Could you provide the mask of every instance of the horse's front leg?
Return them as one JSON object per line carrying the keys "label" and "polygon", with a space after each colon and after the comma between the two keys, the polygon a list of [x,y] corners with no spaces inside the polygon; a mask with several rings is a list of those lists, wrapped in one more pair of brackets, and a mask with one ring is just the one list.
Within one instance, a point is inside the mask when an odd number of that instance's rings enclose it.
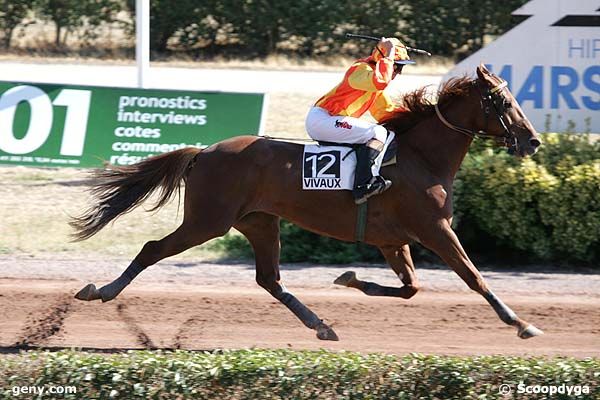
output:
{"label": "horse's front leg", "polygon": [[457,273],[470,288],[483,296],[494,309],[501,320],[507,324],[517,328],[517,333],[519,337],[525,339],[543,334],[543,332],[519,317],[490,290],[480,273],[471,261],[462,246],[458,238],[447,220],[440,220],[436,225],[436,229],[420,238],[423,245],[435,252]]}
{"label": "horse's front leg", "polygon": [[384,296],[399,297],[408,299],[415,295],[419,288],[415,271],[408,244],[399,248],[387,246],[379,248],[386,260],[404,285],[400,288],[394,287],[382,286],[376,283],[358,280],[354,271],[347,271],[336,279],[333,283],[344,286],[355,288],[370,296]]}

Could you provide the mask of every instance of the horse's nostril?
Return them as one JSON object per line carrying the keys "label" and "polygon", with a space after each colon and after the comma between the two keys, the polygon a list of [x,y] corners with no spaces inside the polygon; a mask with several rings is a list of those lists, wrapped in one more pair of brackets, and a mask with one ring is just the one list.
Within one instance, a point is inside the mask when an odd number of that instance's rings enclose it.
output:
{"label": "horse's nostril", "polygon": [[541,145],[541,141],[537,139],[530,139],[529,142],[532,147],[535,148],[539,147]]}

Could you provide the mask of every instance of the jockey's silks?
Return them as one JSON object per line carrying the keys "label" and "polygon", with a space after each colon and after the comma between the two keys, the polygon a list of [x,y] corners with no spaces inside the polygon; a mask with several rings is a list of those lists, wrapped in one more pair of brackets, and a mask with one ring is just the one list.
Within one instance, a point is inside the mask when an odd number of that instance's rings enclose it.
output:
{"label": "jockey's silks", "polygon": [[359,118],[368,111],[378,122],[386,119],[388,115],[394,111],[398,111],[398,108],[384,90],[392,80],[394,67],[393,61],[387,58],[382,58],[375,62],[372,57],[356,60],[346,72],[342,82],[318,100],[315,105],[328,111],[331,115],[348,116]]}

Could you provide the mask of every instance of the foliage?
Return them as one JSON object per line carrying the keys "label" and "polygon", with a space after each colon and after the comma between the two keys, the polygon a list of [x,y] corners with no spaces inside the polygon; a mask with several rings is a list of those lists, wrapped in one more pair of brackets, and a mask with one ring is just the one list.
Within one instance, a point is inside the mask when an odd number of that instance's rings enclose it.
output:
{"label": "foliage", "polygon": [[545,202],[541,203],[539,208],[541,222],[551,228],[551,241],[556,252],[564,257],[590,262],[600,259],[600,159],[593,162],[586,163],[562,170],[560,183],[554,186]]}
{"label": "foliage", "polygon": [[502,2],[474,0],[448,0],[450,1],[428,0],[424,1],[412,0],[410,4],[409,24],[406,31],[410,38],[408,42],[420,47],[425,48],[434,54],[466,56],[480,49],[484,44],[486,35],[500,35],[517,23],[510,13],[526,2],[525,0],[513,0]]}
{"label": "foliage", "polygon": [[264,56],[278,52],[295,53],[301,55],[313,55],[323,51],[334,41],[329,36],[339,22],[339,16],[343,10],[343,4],[330,0],[315,2],[300,0],[292,2],[275,2],[267,0],[247,0],[243,1],[223,0],[224,1],[203,2],[202,7],[201,18],[176,35],[187,50],[194,47],[202,53],[251,57]]}
{"label": "foliage", "polygon": [[559,176],[574,166],[600,159],[600,140],[592,140],[588,134],[568,134],[548,133],[543,135],[543,147],[533,158],[537,163],[542,165],[548,169],[551,173]]}
{"label": "foliage", "polygon": [[24,20],[32,9],[35,0],[0,0],[0,30],[3,34],[2,40],[5,48],[9,48],[14,31],[18,26],[22,24]]}
{"label": "foliage", "polygon": [[552,247],[546,227],[540,223],[539,209],[549,191],[557,184],[557,179],[548,173],[544,166],[539,166],[530,158],[514,166],[509,156],[482,153],[468,158],[465,162],[456,185],[456,204],[459,226],[466,213],[471,223],[475,222],[478,227],[506,246],[511,246],[523,252],[531,250],[534,254],[543,259],[550,259],[552,255]]}
{"label": "foliage", "polygon": [[[517,23],[511,12],[527,0],[511,0],[504,2],[489,0],[447,0],[350,0],[343,2],[328,0],[317,2],[306,0],[285,1],[262,0],[182,0],[175,3],[164,0],[151,0],[150,20],[151,50],[162,53],[170,49],[186,51],[200,56],[213,55],[244,57],[262,57],[276,53],[291,54],[304,57],[327,55],[362,56],[369,53],[373,44],[368,41],[348,41],[343,34],[351,31],[377,36],[395,36],[414,46],[425,48],[439,56],[463,57],[479,49],[487,36],[501,34]],[[135,21],[135,0],[0,0],[0,28],[3,32],[5,44],[9,43],[14,29],[21,24],[34,3],[37,16],[53,22],[56,27],[55,46],[66,46],[66,36],[78,31],[84,39],[94,38],[95,28],[104,23],[115,21],[117,13],[123,8],[129,12],[131,22]],[[132,38],[135,34],[135,23],[128,23],[127,32]]]}
{"label": "foliage", "polygon": [[466,246],[476,251],[490,249],[483,241],[493,240],[494,246],[500,245],[524,255],[531,260],[564,260],[572,262],[596,262],[600,256],[600,173],[600,143],[591,141],[586,135],[564,134],[545,134],[542,139],[544,144],[538,154],[532,158],[520,160],[485,147],[468,155],[458,175],[455,187],[455,199],[458,230],[467,233],[467,240],[462,237]]}
{"label": "foliage", "polygon": [[55,24],[55,46],[61,46],[66,43],[67,35],[79,28],[85,28],[84,33],[84,39],[90,38],[94,36],[94,28],[105,22],[110,22],[114,20],[116,13],[120,10],[121,6],[120,0],[36,0],[36,11],[41,17],[51,21]]}
{"label": "foliage", "polygon": [[[217,3],[212,0],[208,0],[200,2],[192,0],[188,0],[178,1],[175,5],[172,1],[160,0],[152,0],[150,3],[150,43],[151,49],[160,52],[166,51],[169,39],[177,32],[182,31],[191,25],[201,20],[207,11],[207,7]],[[135,0],[127,0],[125,3],[127,8],[130,12],[135,22]],[[130,34],[135,35],[135,26],[132,26]]]}
{"label": "foliage", "polygon": [[[13,398],[12,388],[20,386],[44,386],[57,385],[76,386],[77,392],[63,398],[136,398],[143,399],[190,398],[205,399],[226,398],[249,399],[327,399],[334,398],[359,399],[503,399],[498,389],[500,384],[509,384],[516,392],[518,384],[560,387],[562,385],[581,386],[579,399],[596,399],[600,394],[600,360],[592,358],[580,360],[568,358],[527,358],[492,356],[472,357],[427,356],[415,354],[400,357],[378,354],[363,355],[349,352],[270,350],[253,350],[194,352],[181,351],[171,352],[130,351],[123,354],[103,355],[63,351],[55,353],[43,352],[29,352],[0,359],[0,385],[2,398]],[[518,394],[522,399],[546,399],[548,394]],[[552,398],[563,399],[574,397],[558,394]]]}
{"label": "foliage", "polygon": [[[483,1],[471,1],[457,0],[441,2],[437,0],[350,0],[343,3],[328,1],[317,4],[308,1],[292,2],[278,2],[276,7],[268,0],[243,2],[252,5],[244,15],[249,15],[245,21],[227,18],[231,10],[224,9],[225,17],[237,31],[241,41],[246,43],[248,52],[263,55],[283,50],[277,43],[288,41],[294,37],[299,39],[293,52],[304,55],[317,55],[322,51],[350,53],[356,55],[369,53],[372,43],[362,41],[354,42],[355,46],[347,46],[343,34],[351,30],[376,36],[396,36],[415,46],[425,48],[438,55],[451,56],[457,55],[459,50],[468,55],[483,46],[483,36],[502,33],[514,25],[515,21],[510,17],[510,13],[526,1],[516,0],[500,3],[489,0]],[[262,11],[268,9],[268,14]]]}
{"label": "foliage", "polygon": [[[214,55],[241,57],[261,57],[277,53],[306,57],[324,55],[362,56],[370,52],[373,43],[359,40],[349,41],[343,35],[351,31],[377,36],[395,36],[414,46],[425,48],[439,56],[463,57],[482,47],[485,37],[501,34],[517,23],[511,12],[527,0],[511,0],[504,2],[489,0],[361,0],[350,0],[343,2],[328,0],[317,2],[306,0],[206,0],[202,1],[184,0],[175,3],[164,0],[151,0],[150,20],[151,50],[162,53],[170,49],[184,51],[201,56]],[[35,2],[37,15],[56,24],[55,46],[65,46],[68,33],[83,31],[83,38],[93,37],[96,27],[103,23],[114,21],[117,13],[122,7],[130,13],[131,21],[135,21],[135,0],[19,0],[15,1],[0,1],[0,28],[5,32],[5,42],[9,41],[15,27],[22,23],[24,14]],[[135,34],[135,24],[129,22],[127,32],[132,38]]]}
{"label": "foliage", "polygon": [[[346,264],[359,261],[366,262],[380,262],[384,259],[376,248],[363,244],[347,243],[325,237],[306,231],[287,221],[282,221],[280,225],[281,252],[280,261],[285,263],[304,262],[323,264]],[[254,258],[251,246],[243,236],[229,233],[223,238],[216,241],[213,248],[218,251],[224,252],[228,257],[248,259]]]}
{"label": "foliage", "polygon": [[[208,0],[201,2],[186,0],[179,2],[175,8],[165,0],[152,0],[151,5],[151,38],[153,50],[161,52],[166,50],[171,38],[174,46],[177,42],[183,50],[192,50],[200,54],[214,54],[253,57],[279,53],[313,56],[324,54],[334,55],[340,53],[356,56],[370,51],[372,43],[361,41],[348,42],[343,36],[348,30],[378,36],[396,36],[413,45],[429,49],[437,55],[448,56],[471,53],[482,47],[485,35],[499,35],[516,24],[510,13],[526,0],[512,0],[500,3],[492,0],[454,0],[442,2],[438,0],[351,0],[344,2],[329,0],[317,2],[306,0],[284,1],[260,0]],[[127,0],[127,8],[134,14],[134,0]]]}

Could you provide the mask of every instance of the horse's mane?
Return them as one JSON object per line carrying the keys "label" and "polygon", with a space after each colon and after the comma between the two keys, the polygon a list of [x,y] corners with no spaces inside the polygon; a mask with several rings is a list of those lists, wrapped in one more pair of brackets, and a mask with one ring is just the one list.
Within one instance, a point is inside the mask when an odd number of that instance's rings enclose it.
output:
{"label": "horse's mane", "polygon": [[[421,121],[435,114],[435,104],[428,93],[428,87],[426,86],[415,90],[403,96],[401,105],[404,110],[395,113],[384,121],[383,125],[397,134],[401,134],[414,126]],[[473,80],[467,76],[461,77],[454,77],[443,83],[437,93],[437,104],[442,108],[447,104],[456,98],[465,96],[468,92]]]}

